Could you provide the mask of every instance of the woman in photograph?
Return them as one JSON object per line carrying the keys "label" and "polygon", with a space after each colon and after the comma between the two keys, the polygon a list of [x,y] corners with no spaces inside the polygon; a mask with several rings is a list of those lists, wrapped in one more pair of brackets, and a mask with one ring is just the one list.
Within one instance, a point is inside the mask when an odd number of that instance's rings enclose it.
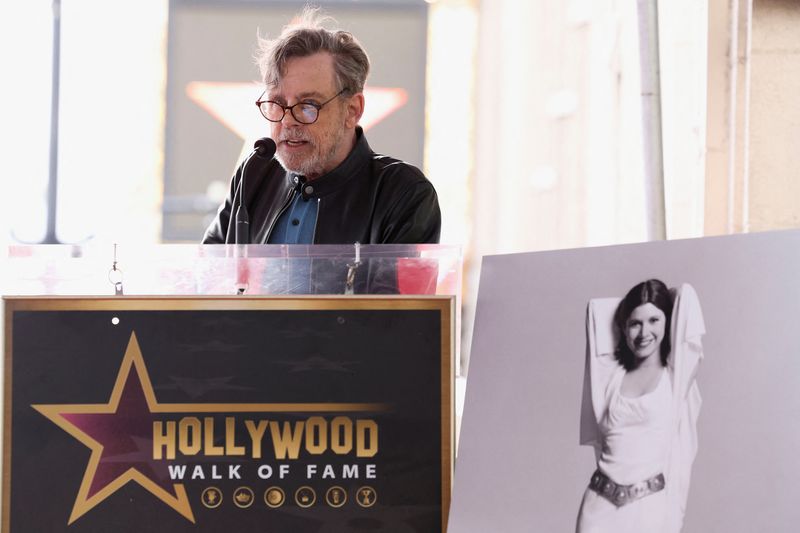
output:
{"label": "woman in photograph", "polygon": [[581,427],[581,444],[594,446],[597,467],[583,496],[577,522],[576,533],[676,533],[681,530],[688,491],[691,466],[697,449],[696,422],[701,400],[695,378],[702,353],[701,338],[704,332],[702,315],[695,291],[687,283],[672,293],[661,280],[651,279],[634,286],[622,300],[609,298],[590,300],[587,312],[587,359]]}

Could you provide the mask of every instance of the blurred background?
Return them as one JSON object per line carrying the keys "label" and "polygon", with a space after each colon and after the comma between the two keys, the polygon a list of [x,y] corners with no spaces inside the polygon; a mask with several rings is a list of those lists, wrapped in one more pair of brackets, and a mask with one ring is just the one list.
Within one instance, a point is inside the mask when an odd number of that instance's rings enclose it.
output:
{"label": "blurred background", "polygon": [[[466,369],[481,256],[798,227],[800,223],[800,38],[800,2],[789,0],[626,0],[342,0],[319,3],[341,28],[352,31],[364,44],[372,61],[363,123],[372,148],[421,166],[439,192],[444,221],[442,243],[462,245],[464,257],[462,369]],[[276,36],[306,2],[255,0],[11,0],[0,4],[0,52],[4,74],[0,94],[0,245],[52,243],[197,243],[225,193],[238,161],[269,128],[253,104],[263,90],[253,58],[257,36]]]}

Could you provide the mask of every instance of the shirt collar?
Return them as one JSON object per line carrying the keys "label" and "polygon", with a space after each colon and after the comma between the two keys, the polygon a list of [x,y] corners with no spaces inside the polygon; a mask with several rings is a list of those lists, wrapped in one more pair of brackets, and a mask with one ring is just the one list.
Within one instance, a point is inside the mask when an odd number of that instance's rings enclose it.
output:
{"label": "shirt collar", "polygon": [[299,188],[304,199],[324,196],[344,186],[351,179],[358,176],[371,159],[372,152],[361,127],[357,126],[355,131],[356,135],[356,142],[353,148],[344,161],[331,171],[311,181],[307,181],[305,177],[289,172],[285,174],[292,185]]}

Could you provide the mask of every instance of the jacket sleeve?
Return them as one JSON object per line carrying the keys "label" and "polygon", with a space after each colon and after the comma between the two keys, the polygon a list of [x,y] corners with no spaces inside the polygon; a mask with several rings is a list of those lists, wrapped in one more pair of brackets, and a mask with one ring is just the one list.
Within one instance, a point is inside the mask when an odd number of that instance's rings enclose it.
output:
{"label": "jacket sleeve", "polygon": [[242,167],[239,166],[232,177],[228,195],[220,206],[214,219],[206,230],[202,240],[202,244],[224,244],[228,243],[229,228],[233,203],[238,191]]}
{"label": "jacket sleeve", "polygon": [[440,238],[441,224],[441,216],[437,194],[432,184],[423,178],[404,189],[387,212],[380,236],[377,242],[381,244],[437,244]]}

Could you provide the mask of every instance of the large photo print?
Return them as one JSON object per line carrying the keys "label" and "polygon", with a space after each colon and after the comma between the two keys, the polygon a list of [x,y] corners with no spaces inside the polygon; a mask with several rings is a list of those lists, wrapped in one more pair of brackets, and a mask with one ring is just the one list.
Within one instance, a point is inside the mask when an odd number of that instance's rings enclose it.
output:
{"label": "large photo print", "polygon": [[793,333],[800,310],[800,232],[793,231],[489,257],[483,263],[449,529],[456,533],[485,531],[670,532],[796,532],[800,511],[792,497],[800,469],[795,457],[800,441],[800,351]]}

